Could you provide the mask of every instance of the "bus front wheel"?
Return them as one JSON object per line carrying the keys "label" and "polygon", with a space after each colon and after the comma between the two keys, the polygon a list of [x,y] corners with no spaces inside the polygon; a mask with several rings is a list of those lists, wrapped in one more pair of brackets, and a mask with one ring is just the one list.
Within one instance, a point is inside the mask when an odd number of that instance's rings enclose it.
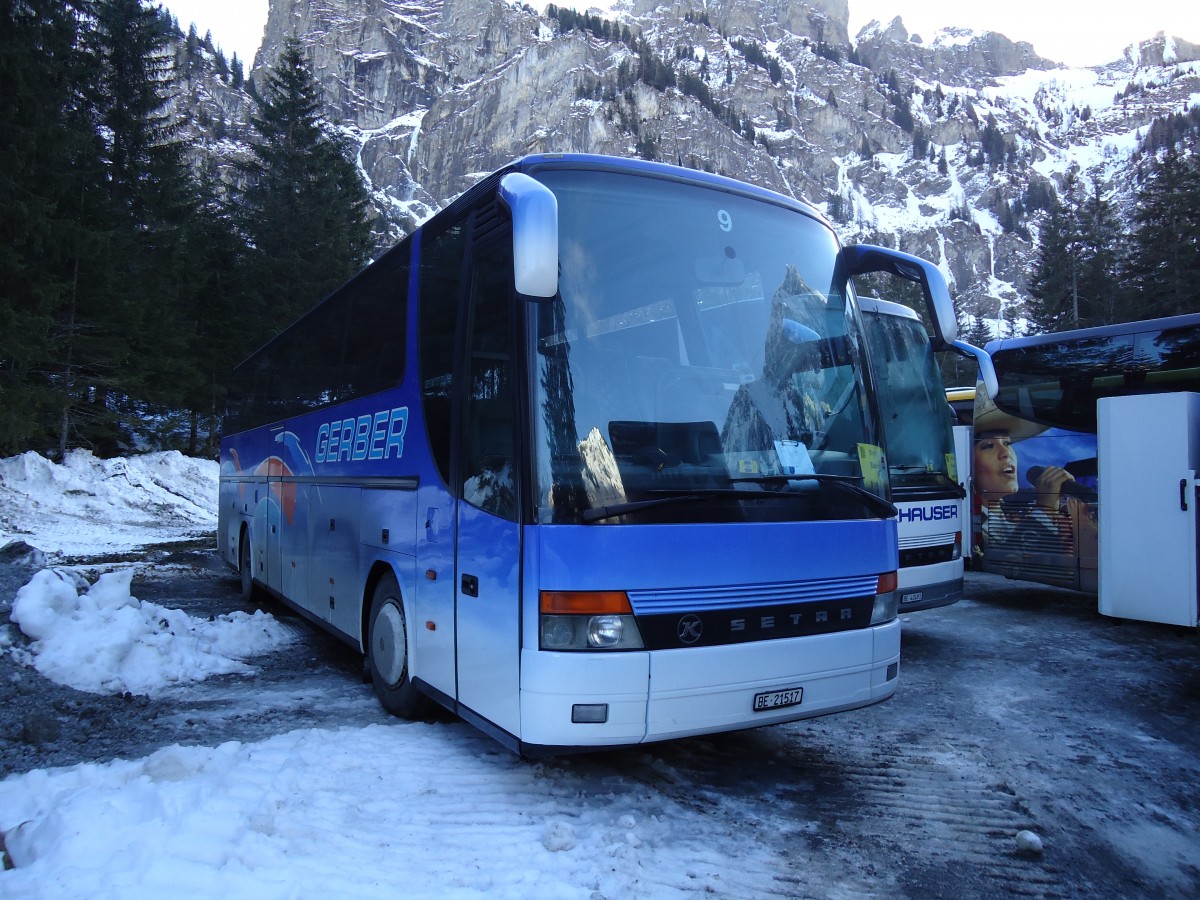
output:
{"label": "bus front wheel", "polygon": [[239,545],[238,563],[242,601],[248,604],[254,602],[257,592],[253,580],[252,555],[249,535],[242,534]]}
{"label": "bus front wheel", "polygon": [[416,689],[409,678],[407,625],[396,577],[390,573],[380,580],[373,593],[368,628],[367,661],[374,689],[384,709],[394,715],[408,719],[420,718],[429,711],[430,701]]}

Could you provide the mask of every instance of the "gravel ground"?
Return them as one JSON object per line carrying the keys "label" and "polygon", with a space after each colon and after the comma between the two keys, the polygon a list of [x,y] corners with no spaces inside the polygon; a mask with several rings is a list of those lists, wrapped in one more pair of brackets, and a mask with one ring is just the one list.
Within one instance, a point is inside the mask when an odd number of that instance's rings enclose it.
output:
{"label": "gravel ground", "polygon": [[[1200,748],[1200,637],[1194,631],[1102,618],[1089,596],[969,572],[965,599],[955,606],[904,616],[901,686],[894,700],[867,709],[778,727],[579,757],[562,763],[582,778],[645,781],[687,803],[718,810],[726,796],[755,811],[744,832],[804,866],[819,859],[822,871],[836,871],[838,896],[878,896],[879,873],[888,873],[889,894],[910,897],[1071,896],[1200,897],[1200,801],[1195,790]],[[295,644],[254,662],[257,675],[220,677],[158,698],[96,696],[53,684],[0,651],[0,776],[33,769],[141,756],[172,743],[215,745],[228,740],[249,741],[303,727],[355,725],[384,721],[354,652],[271,602],[266,607],[296,631]],[[206,545],[151,549],[136,557],[132,595],[202,617],[244,609],[236,581]],[[17,648],[27,643],[7,621],[13,596],[40,566],[37,557],[11,550],[0,562],[0,627]],[[813,882],[798,871],[795,885],[781,885],[787,896],[814,896]],[[1041,851],[1017,844],[1021,830],[1038,835]]]}

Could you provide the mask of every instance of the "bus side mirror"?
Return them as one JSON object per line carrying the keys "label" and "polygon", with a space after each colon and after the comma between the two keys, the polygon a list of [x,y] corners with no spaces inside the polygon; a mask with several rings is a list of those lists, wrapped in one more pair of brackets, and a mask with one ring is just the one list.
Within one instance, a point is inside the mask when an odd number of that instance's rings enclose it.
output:
{"label": "bus side mirror", "polygon": [[935,351],[954,344],[957,338],[957,323],[946,281],[940,270],[930,262],[902,252],[872,245],[861,244],[843,248],[840,255],[844,258],[847,278],[877,272],[882,272],[920,285],[927,305],[927,312],[936,332],[931,338]]}
{"label": "bus side mirror", "polygon": [[546,186],[525,174],[513,172],[502,177],[499,189],[499,198],[512,215],[514,281],[517,292],[528,297],[546,299],[553,298],[558,292],[559,255],[558,250],[558,214],[556,197]]}
{"label": "bus side mirror", "polygon": [[998,391],[998,382],[990,357],[985,351],[957,339],[957,323],[946,280],[939,269],[931,263],[918,257],[892,249],[863,244],[842,248],[840,261],[846,280],[858,275],[881,272],[919,284],[926,302],[928,315],[934,326],[935,331],[930,340],[935,351],[949,349],[975,359],[979,366],[981,378],[989,395],[994,397]]}
{"label": "bus side mirror", "polygon": [[998,379],[990,355],[983,349],[962,341],[956,340],[947,346],[952,350],[964,356],[975,360],[979,368],[979,376],[990,399],[994,398],[999,394]]}

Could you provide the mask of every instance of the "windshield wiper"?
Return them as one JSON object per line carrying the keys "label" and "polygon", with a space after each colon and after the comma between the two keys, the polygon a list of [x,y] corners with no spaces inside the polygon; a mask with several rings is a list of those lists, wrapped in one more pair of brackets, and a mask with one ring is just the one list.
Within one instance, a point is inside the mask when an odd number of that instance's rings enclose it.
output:
{"label": "windshield wiper", "polygon": [[[587,509],[581,512],[580,517],[583,522],[590,523],[666,504],[698,501],[715,497],[732,497],[741,500],[794,499],[796,494],[788,492],[751,492],[727,488],[711,488],[683,492],[642,500]],[[853,476],[818,474],[801,474],[782,476],[765,476],[728,479],[731,484],[785,484],[791,481],[812,480],[825,484],[831,484],[853,493],[869,507],[885,518],[897,515],[896,507],[857,484],[858,478]]]}
{"label": "windshield wiper", "polygon": [[589,523],[657,506],[677,503],[697,501],[717,497],[731,497],[741,500],[759,500],[794,499],[796,495],[783,492],[751,492],[727,488],[703,488],[676,492],[661,490],[652,490],[645,493],[661,495],[649,499],[587,509],[581,512],[580,517],[585,523]]}
{"label": "windshield wiper", "polygon": [[861,481],[860,476],[837,475],[813,473],[729,478],[730,483],[765,484],[782,484],[798,480],[811,480],[827,482],[855,483]]}
{"label": "windshield wiper", "polygon": [[716,495],[735,494],[742,496],[743,492],[727,490],[714,490],[710,489],[702,492],[690,492],[644,500],[591,508],[582,511],[580,517],[584,523],[592,523],[603,519],[622,515],[652,507],[669,504],[696,501]]}
{"label": "windshield wiper", "polygon": [[[943,472],[934,472],[930,481],[914,484],[909,484],[902,481],[898,484],[893,484],[893,493],[904,493],[906,500],[933,499],[942,499],[948,490],[951,496],[958,499],[963,499],[966,495],[965,489]],[[889,466],[889,472],[895,474],[903,474],[903,470],[918,470],[925,471],[921,467]],[[931,497],[921,497],[922,492],[935,494]]]}
{"label": "windshield wiper", "polygon": [[861,478],[857,476],[836,475],[815,473],[772,476],[761,476],[729,479],[735,483],[777,484],[800,480],[816,481],[821,484],[829,484],[852,492],[870,508],[884,517],[892,517],[897,515],[897,510],[894,505],[861,486]]}

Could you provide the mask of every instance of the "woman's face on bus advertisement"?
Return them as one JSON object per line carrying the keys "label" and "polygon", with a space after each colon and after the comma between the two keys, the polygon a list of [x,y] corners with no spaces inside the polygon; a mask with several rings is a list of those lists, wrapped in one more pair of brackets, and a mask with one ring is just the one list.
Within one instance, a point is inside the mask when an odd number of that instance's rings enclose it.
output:
{"label": "woman's face on bus advertisement", "polygon": [[1017,454],[1013,448],[1011,439],[1007,433],[999,432],[986,435],[974,441],[974,474],[976,487],[979,491],[990,494],[1006,494],[1015,493],[1019,488],[1017,480]]}

